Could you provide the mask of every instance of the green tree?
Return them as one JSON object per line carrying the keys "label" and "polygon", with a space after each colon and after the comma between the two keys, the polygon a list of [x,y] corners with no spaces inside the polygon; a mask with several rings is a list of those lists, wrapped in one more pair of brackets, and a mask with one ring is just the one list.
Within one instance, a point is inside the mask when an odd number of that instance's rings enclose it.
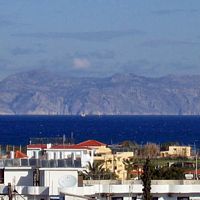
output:
{"label": "green tree", "polygon": [[91,163],[89,161],[87,169],[88,167],[88,169],[83,171],[84,179],[88,179],[95,180],[100,179],[100,177],[102,174],[104,170],[103,168],[103,164],[99,162],[95,162]]}
{"label": "green tree", "polygon": [[83,171],[81,174],[83,177],[83,179],[90,180],[88,179],[93,180],[97,180],[104,179],[102,180],[112,179],[116,179],[117,177],[115,173],[110,171],[109,169],[104,169],[103,167],[103,163],[101,162],[93,162],[92,165],[89,161],[88,165],[88,169]]}
{"label": "green tree", "polygon": [[138,145],[135,141],[126,140],[122,142],[121,143],[122,147],[127,147],[131,149],[131,148],[135,148],[139,146]]}
{"label": "green tree", "polygon": [[167,166],[160,168],[154,170],[152,175],[152,179],[157,180],[180,180],[184,179],[184,173],[183,169],[176,167],[173,166],[169,167],[165,167]]}
{"label": "green tree", "polygon": [[150,162],[150,160],[151,159],[147,158],[143,167],[143,173],[141,177],[143,184],[143,199],[146,200],[151,200],[152,196],[151,195],[151,186],[152,170],[152,166]]}
{"label": "green tree", "polygon": [[157,158],[155,157],[159,156],[160,152],[159,146],[157,144],[153,143],[147,143],[144,147],[143,146],[141,150],[140,148],[140,156],[144,158]]}
{"label": "green tree", "polygon": [[122,142],[119,144],[123,147],[122,148],[128,149],[126,150],[130,151],[134,152],[134,155],[137,155],[140,147],[139,146],[135,141],[126,140]]}
{"label": "green tree", "polygon": [[[139,162],[136,158],[132,157],[131,158],[125,159],[123,161],[124,166],[125,164],[125,169],[127,172],[127,179],[130,179],[131,177],[131,173],[129,173],[135,169],[137,169],[138,172],[139,168]],[[139,179],[139,175],[138,173],[138,177]]]}
{"label": "green tree", "polygon": [[168,151],[169,150],[169,146],[176,146],[180,144],[177,142],[164,142],[166,143],[162,143],[160,146],[160,149],[163,151]]}

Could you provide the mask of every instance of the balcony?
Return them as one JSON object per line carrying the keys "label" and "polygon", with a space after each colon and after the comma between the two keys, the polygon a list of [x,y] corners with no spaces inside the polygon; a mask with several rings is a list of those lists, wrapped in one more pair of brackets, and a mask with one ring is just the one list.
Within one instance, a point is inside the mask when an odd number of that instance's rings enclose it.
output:
{"label": "balcony", "polygon": [[27,189],[27,195],[49,195],[49,187],[45,187],[33,186],[28,186]]}
{"label": "balcony", "polygon": [[0,194],[7,194],[8,189],[6,188],[8,187],[2,184],[0,186]]}
{"label": "balcony", "polygon": [[80,159],[74,160],[71,158],[67,158],[69,159],[54,159],[50,160],[44,159],[0,159],[0,168],[11,167],[32,167],[49,168],[81,168],[81,161]]}
{"label": "balcony", "polygon": [[[49,187],[39,186],[15,186],[15,189],[13,189],[13,194],[28,195],[49,195]],[[6,185],[0,185],[0,193],[5,195],[6,194],[8,193],[8,186]]]}

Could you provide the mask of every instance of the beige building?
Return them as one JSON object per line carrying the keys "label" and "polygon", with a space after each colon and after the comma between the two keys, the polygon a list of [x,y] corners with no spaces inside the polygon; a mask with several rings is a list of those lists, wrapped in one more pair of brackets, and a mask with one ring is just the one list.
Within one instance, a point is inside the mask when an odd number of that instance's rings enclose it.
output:
{"label": "beige building", "polygon": [[125,180],[127,177],[127,171],[125,168],[124,162],[123,164],[124,159],[128,159],[134,156],[133,152],[118,152],[114,154],[112,154],[112,152],[110,148],[106,147],[101,147],[97,150],[96,151],[94,156],[94,160],[98,161],[102,161],[104,163],[103,167],[106,169],[108,169],[112,172],[115,172],[119,179],[121,180]]}
{"label": "beige building", "polygon": [[180,157],[178,156],[183,157],[190,157],[191,155],[191,147],[189,146],[169,146],[169,150],[167,151],[161,151],[160,154],[161,157]]}
{"label": "beige building", "polygon": [[125,180],[127,177],[127,170],[125,170],[125,166],[123,162],[125,160],[123,159],[128,159],[134,156],[134,153],[132,152],[117,152],[113,154],[111,149],[105,144],[95,140],[87,140],[89,141],[85,141],[78,144],[76,145],[83,147],[87,147],[93,150],[94,152],[94,158],[93,156],[94,161],[100,161],[104,163],[103,166],[105,169],[109,169],[111,172],[115,172],[119,179],[121,180]]}

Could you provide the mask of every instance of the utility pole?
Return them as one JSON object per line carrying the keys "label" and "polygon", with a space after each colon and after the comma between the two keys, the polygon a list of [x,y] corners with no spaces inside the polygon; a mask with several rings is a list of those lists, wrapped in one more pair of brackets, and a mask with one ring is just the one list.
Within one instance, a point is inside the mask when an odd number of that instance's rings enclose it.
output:
{"label": "utility pole", "polygon": [[195,179],[198,180],[198,155],[196,145],[196,140],[194,143],[195,157]]}
{"label": "utility pole", "polygon": [[196,170],[195,168],[196,174],[196,180],[198,180],[198,166],[197,159],[198,161],[197,156],[197,151],[196,154]]}
{"label": "utility pole", "polygon": [[8,196],[9,198],[7,199],[12,200],[13,197],[12,192],[12,188],[11,183],[8,183]]}

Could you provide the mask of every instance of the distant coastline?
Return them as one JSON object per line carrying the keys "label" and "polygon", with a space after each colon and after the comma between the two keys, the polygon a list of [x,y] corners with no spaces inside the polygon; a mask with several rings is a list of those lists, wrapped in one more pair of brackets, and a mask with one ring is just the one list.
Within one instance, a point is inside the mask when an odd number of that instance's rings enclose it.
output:
{"label": "distant coastline", "polygon": [[10,76],[0,82],[0,114],[15,115],[84,115],[131,115],[135,116],[140,115],[200,115],[200,75],[188,76],[168,76],[156,78],[137,76],[133,74],[116,74],[112,76],[104,78],[72,78],[42,70],[34,70],[31,71],[20,73]]}
{"label": "distant coastline", "polygon": [[5,113],[5,114],[0,113],[0,117],[8,116],[13,117],[17,116],[22,117],[56,117],[83,117],[81,118],[90,117],[200,117],[200,114],[145,114],[147,113],[143,114],[100,114],[102,115],[94,114],[89,114],[82,116],[84,115],[78,114],[42,114],[38,113],[34,114],[9,114]]}

